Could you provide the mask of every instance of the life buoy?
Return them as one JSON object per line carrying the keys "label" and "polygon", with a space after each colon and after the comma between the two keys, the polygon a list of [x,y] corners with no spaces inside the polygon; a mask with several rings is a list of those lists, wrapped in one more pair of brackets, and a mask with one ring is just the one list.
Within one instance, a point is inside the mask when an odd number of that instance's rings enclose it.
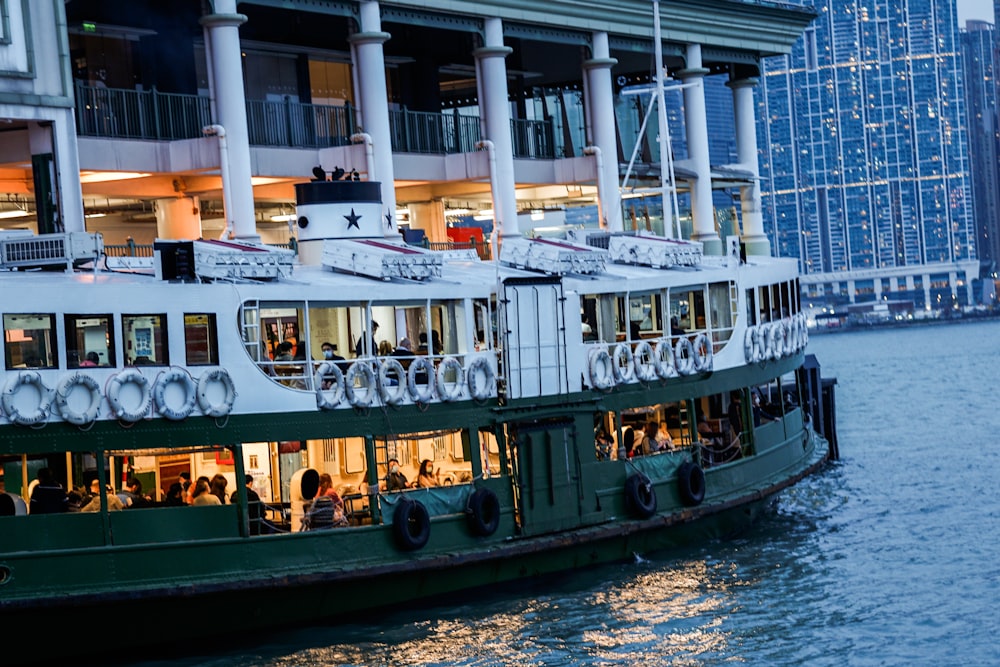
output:
{"label": "life buoy", "polygon": [[657,363],[653,348],[648,341],[640,340],[636,345],[633,355],[633,360],[636,377],[643,382],[651,382],[658,378]]}
{"label": "life buoy", "polygon": [[[197,388],[196,384],[188,372],[181,368],[171,368],[160,374],[156,381],[153,390],[154,403],[158,412],[169,420],[178,421],[186,419],[194,410],[197,398]],[[179,408],[175,408],[169,405],[166,396],[166,387],[174,382],[181,386],[184,398],[183,402]]]}
{"label": "life buoy", "polygon": [[657,342],[654,349],[654,357],[657,372],[660,378],[667,379],[677,375],[674,363],[674,352],[669,340],[664,339]]}
{"label": "life buoy", "polygon": [[[488,400],[492,395],[495,379],[493,370],[486,357],[477,357],[470,364],[466,372],[466,376],[469,393],[475,400],[480,401]],[[482,383],[478,382],[480,377],[482,377]]]}
{"label": "life buoy", "polygon": [[803,325],[801,329],[802,331],[802,340],[801,347],[803,350],[807,347],[809,339],[809,335],[808,328],[807,324],[805,320],[805,316],[803,314]]}
{"label": "life buoy", "polygon": [[[343,373],[338,365],[331,361],[324,361],[317,368],[314,374],[313,381],[316,391],[317,407],[322,410],[332,410],[340,403],[344,394],[345,381]],[[325,382],[331,382],[331,387],[323,389]]]}
{"label": "life buoy", "polygon": [[762,362],[770,358],[771,327],[771,323],[761,323],[758,327],[758,343],[756,349],[755,361],[758,363]]}
{"label": "life buoy", "polygon": [[393,533],[398,547],[405,551],[412,551],[419,550],[428,542],[430,534],[430,519],[428,511],[423,504],[410,498],[403,498],[399,503],[393,514]]}
{"label": "life buoy", "polygon": [[[434,391],[435,379],[435,369],[433,363],[429,357],[419,357],[413,361],[408,370],[407,377],[407,384],[411,397],[416,403],[427,404],[432,400]],[[422,384],[418,381],[418,376],[422,377],[424,381]]]}
{"label": "life buoy", "polygon": [[782,331],[783,329],[781,321],[775,321],[770,324],[769,335],[769,355],[771,360],[777,360],[781,358],[783,349],[783,336]]}
{"label": "life buoy", "polygon": [[744,338],[744,351],[745,361],[749,363],[754,363],[756,360],[758,341],[758,331],[756,326],[752,325],[747,327]]}
{"label": "life buoy", "polygon": [[406,383],[407,375],[401,363],[397,359],[389,357],[379,361],[378,387],[380,396],[383,402],[388,405],[398,405],[405,397],[407,389]]}
{"label": "life buoy", "polygon": [[[371,406],[377,389],[375,373],[371,366],[371,359],[355,361],[350,367],[345,375],[345,394],[352,406],[362,408]],[[361,393],[354,385],[360,374],[365,391]]]}
{"label": "life buoy", "polygon": [[606,349],[600,348],[591,352],[588,363],[591,386],[599,390],[609,390],[613,383],[612,361]]}
{"label": "life buoy", "polygon": [[[85,425],[94,422],[97,418],[102,397],[100,386],[96,379],[84,373],[77,372],[66,375],[57,385],[55,393],[55,403],[60,413],[66,421],[76,425]],[[69,397],[77,387],[83,388],[89,394],[89,404],[82,410],[73,409],[69,404]]]}
{"label": "life buoy", "polygon": [[614,379],[617,384],[621,384],[629,382],[635,377],[634,370],[634,360],[632,350],[628,343],[618,343],[614,350],[612,369]]}
{"label": "life buoy", "polygon": [[[454,357],[449,356],[442,359],[438,367],[436,375],[437,389],[439,395],[442,400],[449,402],[457,400],[461,396],[463,387],[465,383],[465,375],[462,367],[458,360]],[[454,373],[454,382],[450,382],[446,379],[450,373]]]}
{"label": "life buoy", "polygon": [[687,506],[697,506],[703,501],[706,490],[705,477],[704,472],[701,467],[692,462],[688,461],[681,464],[677,470],[678,491],[683,504]]}
{"label": "life buoy", "polygon": [[[18,373],[6,383],[0,402],[7,417],[12,423],[23,425],[33,425],[45,420],[48,416],[52,401],[52,392],[43,382],[40,374],[36,371],[23,371]],[[31,411],[22,412],[15,403],[15,398],[20,391],[22,387],[34,387],[39,395],[38,405]]]}
{"label": "life buoy", "polygon": [[627,478],[625,485],[625,493],[626,507],[630,514],[643,519],[653,516],[657,509],[657,500],[655,491],[649,478],[641,472],[633,474]]}
{"label": "life buoy", "polygon": [[680,375],[689,375],[695,372],[694,348],[690,340],[686,337],[681,337],[675,342],[674,355],[675,368]]}
{"label": "life buoy", "polygon": [[[216,368],[203,373],[197,381],[197,401],[199,409],[204,415],[217,418],[228,415],[231,411],[234,405],[236,394],[234,383],[228,372],[221,368]],[[224,394],[222,400],[217,402],[212,402],[210,395],[210,386],[214,383],[223,384]]]}
{"label": "life buoy", "polygon": [[470,495],[466,509],[466,515],[469,528],[474,535],[485,537],[494,534],[499,527],[500,519],[500,505],[499,500],[495,492],[488,488],[479,488]]}
{"label": "life buoy", "polygon": [[713,370],[714,356],[713,344],[707,333],[703,332],[696,337],[692,346],[695,372],[706,372]]}
{"label": "life buoy", "polygon": [[[127,368],[110,378],[105,392],[112,412],[116,418],[126,422],[137,422],[147,417],[152,401],[152,395],[148,379],[141,372],[134,368]],[[125,406],[122,402],[120,394],[123,387],[129,384],[135,385],[140,392],[140,399],[137,405],[131,409]]]}

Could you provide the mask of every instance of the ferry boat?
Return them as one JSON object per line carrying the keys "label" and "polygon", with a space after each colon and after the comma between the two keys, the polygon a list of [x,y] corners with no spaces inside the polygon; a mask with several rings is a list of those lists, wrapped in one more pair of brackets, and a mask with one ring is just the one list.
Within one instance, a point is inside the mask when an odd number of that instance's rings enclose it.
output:
{"label": "ferry boat", "polygon": [[[804,354],[808,339],[795,260],[745,253],[734,236],[721,254],[708,254],[700,241],[642,233],[576,230],[558,239],[494,233],[494,259],[484,260],[473,250],[430,251],[384,234],[384,184],[319,169],[296,187],[294,250],[245,239],[158,240],[151,258],[110,258],[99,233],[0,233],[0,312],[4,336],[0,428],[4,491],[0,498],[0,621],[11,637],[35,637],[43,626],[59,641],[9,643],[4,657],[29,662],[220,637],[334,617],[604,562],[732,533],[750,523],[781,491],[824,466],[831,447],[814,425],[826,422],[817,367]],[[106,618],[115,618],[110,635],[99,637]]]}

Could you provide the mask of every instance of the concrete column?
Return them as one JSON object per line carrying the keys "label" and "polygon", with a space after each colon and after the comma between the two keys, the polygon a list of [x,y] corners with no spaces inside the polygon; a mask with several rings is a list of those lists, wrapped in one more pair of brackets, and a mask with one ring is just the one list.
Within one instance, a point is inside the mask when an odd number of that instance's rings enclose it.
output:
{"label": "concrete column", "polygon": [[618,177],[617,143],[611,70],[618,61],[610,56],[607,32],[597,32],[592,34],[593,58],[582,62],[587,83],[586,92],[586,103],[590,116],[592,132],[590,140],[600,151],[598,182],[598,190],[601,197],[600,206],[601,227],[613,232],[622,231],[623,227]]}
{"label": "concrete column", "polygon": [[168,240],[194,240],[202,237],[202,233],[199,201],[197,197],[177,197],[173,198],[161,199],[155,201],[155,212],[157,224],[157,238]]}
{"label": "concrete column", "polygon": [[514,50],[503,45],[503,25],[499,18],[487,18],[484,23],[484,34],[485,46],[473,52],[477,65],[478,88],[480,92],[479,104],[485,127],[485,138],[492,143],[494,152],[493,179],[494,229],[500,231],[500,237],[520,235],[518,228],[510,112],[508,99],[507,75],[504,59]]}
{"label": "concrete column", "polygon": [[692,84],[683,89],[686,136],[689,150],[688,159],[696,174],[690,184],[693,222],[693,239],[703,242],[705,254],[719,255],[723,253],[722,243],[715,228],[710,169],[707,119],[703,80],[709,70],[702,67],[701,48],[700,44],[688,44],[687,49],[687,67],[676,75],[686,84]]}
{"label": "concrete column", "polygon": [[873,279],[874,297],[876,301],[881,301],[882,297],[882,279],[878,277]]}
{"label": "concrete column", "polygon": [[853,304],[856,302],[856,284],[854,280],[847,280],[847,289],[849,298],[849,302]]}
{"label": "concrete column", "polygon": [[957,272],[952,270],[949,274],[949,284],[951,292],[953,299],[957,299]]}
{"label": "concrete column", "polygon": [[905,278],[905,285],[907,291],[913,291],[915,288],[915,281],[913,275],[906,275]]}
{"label": "concrete column", "polygon": [[730,79],[727,84],[732,90],[739,166],[752,173],[752,183],[740,188],[743,227],[742,240],[746,247],[746,255],[771,255],[771,250],[768,237],[764,234],[759,177],[758,150],[756,131],[756,122],[753,89],[758,83],[757,79],[752,78]]}
{"label": "concrete column", "polygon": [[[50,179],[53,199],[51,203],[55,209],[55,226],[58,231],[75,232],[85,231],[85,222],[82,198],[82,190],[79,178],[79,161],[73,109],[51,109],[47,112],[56,115],[52,123],[28,122],[29,148],[31,155],[52,154]],[[36,202],[37,210],[42,211],[42,202]]]}
{"label": "concrete column", "polygon": [[360,31],[349,38],[356,57],[358,110],[363,131],[371,137],[373,154],[374,174],[369,173],[368,178],[382,182],[383,213],[382,226],[384,238],[395,238],[399,236],[395,214],[396,206],[389,112],[383,45],[392,35],[381,30],[379,2],[364,0],[360,3]]}
{"label": "concrete column", "polygon": [[[201,22],[213,61],[206,64],[212,71],[211,81],[214,88],[211,92],[217,114],[217,123],[224,128],[224,134],[217,139],[227,148],[220,149],[220,171],[228,175],[228,186],[226,218],[237,239],[260,241],[256,230],[249,141],[239,28],[248,18],[244,15],[236,13],[236,0],[214,0],[214,13],[203,16]],[[229,164],[221,164],[224,158]]]}
{"label": "concrete column", "polygon": [[966,270],[965,275],[966,296],[967,298],[966,303],[971,306],[972,305],[981,302],[981,299],[974,299],[972,280],[978,278],[978,273],[974,276],[967,271]]}
{"label": "concrete column", "polygon": [[410,229],[423,229],[428,240],[432,242],[446,242],[448,239],[446,231],[445,208],[443,200],[434,200],[427,202],[410,203],[408,207],[410,212]]}
{"label": "concrete column", "polygon": [[929,274],[923,274],[922,277],[922,281],[924,293],[925,303],[925,307],[933,308],[936,304],[931,301],[930,278]]}

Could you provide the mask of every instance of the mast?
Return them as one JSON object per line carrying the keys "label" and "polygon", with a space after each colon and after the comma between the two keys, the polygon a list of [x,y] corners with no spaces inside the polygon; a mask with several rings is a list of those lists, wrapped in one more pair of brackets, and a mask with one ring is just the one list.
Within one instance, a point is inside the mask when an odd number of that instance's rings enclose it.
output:
{"label": "mast", "polygon": [[668,237],[681,238],[680,229],[673,229],[676,193],[673,184],[673,165],[664,97],[662,39],[660,19],[659,0],[652,0],[653,8],[654,32],[654,44],[656,99],[658,110],[658,138],[660,153],[660,187],[662,204],[664,235]]}

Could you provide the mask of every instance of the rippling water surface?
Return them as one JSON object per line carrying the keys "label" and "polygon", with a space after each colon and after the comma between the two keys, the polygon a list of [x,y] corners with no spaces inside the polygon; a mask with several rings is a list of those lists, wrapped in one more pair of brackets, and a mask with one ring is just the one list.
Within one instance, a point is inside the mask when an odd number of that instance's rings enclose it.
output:
{"label": "rippling water surface", "polygon": [[[203,667],[385,665],[818,665],[1000,665],[1000,424],[996,388],[1000,372],[1000,321],[813,336],[808,351],[817,355],[826,376],[838,378],[837,399],[841,461],[782,494],[774,510],[742,537],[656,555],[635,562],[585,570],[456,603],[402,609],[356,624],[311,627],[272,635],[223,653],[186,655],[182,660],[132,663],[136,667],[198,665]],[[240,613],[236,610],[206,610],[199,622],[209,622],[212,613]]]}

